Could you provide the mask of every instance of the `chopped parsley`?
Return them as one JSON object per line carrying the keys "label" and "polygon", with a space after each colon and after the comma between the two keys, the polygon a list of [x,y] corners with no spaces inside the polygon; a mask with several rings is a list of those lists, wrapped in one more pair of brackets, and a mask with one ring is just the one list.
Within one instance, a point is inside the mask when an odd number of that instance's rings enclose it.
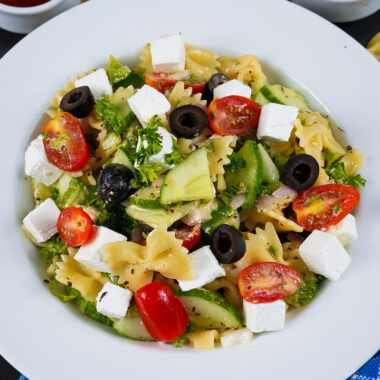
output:
{"label": "chopped parsley", "polygon": [[297,307],[306,305],[310,303],[320,289],[323,281],[324,277],[320,275],[315,275],[315,278],[310,280],[305,280],[305,276],[301,273],[301,284],[299,288],[295,293],[287,297],[283,300],[288,304]]}
{"label": "chopped parsley", "polygon": [[192,84],[198,82],[199,80],[197,76],[198,75],[192,74],[191,74],[189,78],[189,79],[184,80],[184,83],[188,84]]}
{"label": "chopped parsley", "polygon": [[172,140],[173,144],[172,147],[172,151],[170,154],[166,154],[165,157],[165,163],[169,165],[177,165],[181,162],[182,162],[186,155],[182,155],[179,151],[180,148],[178,144],[176,139],[173,137],[172,136]]}
{"label": "chopped parsley", "polygon": [[41,134],[43,139],[43,140],[48,139],[50,136],[50,134],[44,131],[43,130]]}
{"label": "chopped parsley", "polygon": [[317,200],[321,198],[321,196],[319,195],[314,195],[310,197],[306,202],[306,206],[309,206],[310,205]]}
{"label": "chopped parsley", "polygon": [[335,203],[333,206],[333,213],[338,214],[341,208],[341,204],[339,203]]}
{"label": "chopped parsley", "polygon": [[71,140],[70,136],[65,132],[58,134],[58,136],[51,140],[50,140],[49,144],[52,148],[59,149],[63,149],[63,146],[64,148],[66,142]]}
{"label": "chopped parsley", "polygon": [[345,166],[343,162],[339,161],[337,161],[333,163],[325,170],[328,175],[330,179],[333,179],[341,183],[355,187],[358,190],[360,186],[364,187],[366,183],[366,180],[359,174],[356,175],[350,178],[348,176],[345,170]]}
{"label": "chopped parsley", "polygon": [[56,234],[50,239],[46,242],[45,246],[41,249],[40,253],[45,259],[48,263],[52,263],[54,256],[59,256],[63,254],[67,254],[68,250],[67,252],[68,247],[63,242],[58,234]]}
{"label": "chopped parsley", "polygon": [[268,250],[272,257],[274,257],[276,255],[277,251],[276,247],[273,245],[271,245]]}
{"label": "chopped parsley", "polygon": [[137,173],[137,178],[139,182],[139,183],[143,184],[147,184],[147,185],[151,183],[156,179],[157,179],[162,169],[162,166],[158,163],[153,163],[149,165],[145,165],[143,164],[138,166],[139,171]]}
{"label": "chopped parsley", "polygon": [[225,165],[225,168],[233,172],[242,168],[247,168],[247,164],[245,160],[240,156],[236,153],[231,153],[233,154],[226,156],[229,158],[230,162],[229,164]]}
{"label": "chopped parsley", "polygon": [[118,135],[124,132],[127,127],[127,123],[121,119],[119,115],[120,107],[119,107],[112,103],[109,96],[105,97],[106,98],[101,98],[96,102],[95,107],[96,112],[98,117],[102,122],[102,127],[109,131],[109,132],[113,131]]}

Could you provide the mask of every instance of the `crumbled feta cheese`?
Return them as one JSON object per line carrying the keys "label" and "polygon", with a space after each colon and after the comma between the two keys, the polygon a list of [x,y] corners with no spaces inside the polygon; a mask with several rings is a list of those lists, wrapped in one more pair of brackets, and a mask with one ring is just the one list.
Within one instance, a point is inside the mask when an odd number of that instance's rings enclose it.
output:
{"label": "crumbled feta cheese", "polygon": [[336,236],[341,243],[345,246],[350,244],[358,238],[358,234],[357,230],[355,217],[351,214],[348,214],[344,219],[337,224],[328,228],[326,231],[327,232]]}
{"label": "crumbled feta cheese", "polygon": [[60,210],[59,209],[51,198],[48,198],[33,210],[24,218],[23,223],[26,229],[31,233],[34,238],[38,243],[45,242],[58,232],[56,226],[58,218],[60,214]]}
{"label": "crumbled feta cheese", "polygon": [[[149,165],[155,163],[159,163],[164,170],[170,169],[170,166],[166,164],[165,159],[165,155],[173,152],[173,137],[176,141],[176,137],[170,133],[163,127],[158,127],[157,133],[160,135],[162,139],[161,143],[162,147],[159,152],[151,156],[146,158],[145,164]],[[138,152],[141,146],[141,139],[139,138],[137,143],[136,150]],[[144,147],[146,148],[148,142],[144,141],[143,142]],[[138,164],[136,162],[134,167],[138,168]]]}
{"label": "crumbled feta cheese", "polygon": [[272,103],[262,106],[257,132],[257,138],[277,142],[285,142],[289,140],[293,127],[294,121],[296,120],[298,113],[298,108],[294,106],[290,106]]}
{"label": "crumbled feta cheese", "polygon": [[220,341],[223,348],[229,348],[235,345],[246,344],[250,342],[253,338],[253,333],[247,328],[240,328],[235,330],[231,329],[227,330],[220,334]]}
{"label": "crumbled feta cheese", "polygon": [[91,92],[94,97],[95,103],[100,97],[108,96],[112,94],[112,87],[110,83],[106,72],[104,68],[100,68],[95,71],[75,81],[75,87],[88,86]]}
{"label": "crumbled feta cheese", "polygon": [[111,318],[122,318],[126,315],[133,293],[129,290],[117,285],[110,282],[107,282],[99,293],[96,299],[97,303],[96,308],[98,312]]}
{"label": "crumbled feta cheese", "polygon": [[251,96],[251,87],[242,83],[241,81],[234,79],[229,81],[228,81],[216,87],[213,91],[214,99],[217,98],[221,98],[233,95],[236,95],[245,97],[250,98]]}
{"label": "crumbled feta cheese", "polygon": [[185,44],[183,38],[179,35],[173,35],[154,40],[150,43],[152,62],[153,67],[156,72],[168,72],[184,70],[185,64]]}
{"label": "crumbled feta cheese", "polygon": [[161,93],[149,85],[145,85],[140,89],[132,96],[127,99],[128,103],[130,107],[142,125],[145,126],[154,115],[161,115],[166,113],[170,111],[170,104],[166,97]]}
{"label": "crumbled feta cheese", "polygon": [[79,262],[84,265],[93,270],[102,272],[111,273],[111,270],[108,268],[106,263],[102,260],[101,253],[101,249],[104,244],[115,242],[126,241],[127,239],[125,236],[118,233],[105,227],[101,226],[93,226],[93,232],[89,240],[84,244],[80,248],[74,258]]}
{"label": "crumbled feta cheese", "polygon": [[43,138],[40,134],[38,137],[31,142],[25,153],[25,174],[33,178],[47,186],[51,185],[62,175],[63,171],[48,161],[45,151],[43,143]]}
{"label": "crumbled feta cheese", "polygon": [[299,249],[300,254],[303,260],[309,269],[315,273],[323,275],[332,281],[337,281],[350,264],[351,260],[347,252],[337,238],[337,237],[330,233],[314,230],[301,245]]}
{"label": "crumbled feta cheese", "polygon": [[216,278],[221,277],[226,275],[224,268],[220,265],[215,257],[212,252],[209,246],[205,246],[201,248],[190,254],[192,260],[194,277],[192,280],[179,280],[179,285],[182,290],[185,291],[200,287],[209,283],[215,280]]}
{"label": "crumbled feta cheese", "polygon": [[286,306],[285,302],[282,300],[266,303],[260,303],[256,304],[248,302],[243,299],[243,313],[245,318],[245,322],[248,329],[255,333],[266,331],[274,331],[281,330],[284,326],[285,322]]}

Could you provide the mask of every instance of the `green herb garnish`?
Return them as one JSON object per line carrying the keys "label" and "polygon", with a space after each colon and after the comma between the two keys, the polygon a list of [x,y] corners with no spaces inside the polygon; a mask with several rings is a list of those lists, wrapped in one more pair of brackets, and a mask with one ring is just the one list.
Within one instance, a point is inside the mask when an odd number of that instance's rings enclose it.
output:
{"label": "green herb garnish", "polygon": [[356,175],[350,178],[348,176],[345,170],[345,166],[343,162],[339,161],[333,163],[326,169],[326,173],[327,173],[330,179],[333,179],[341,183],[355,187],[358,190],[360,186],[364,187],[366,183],[366,180],[359,174]]}

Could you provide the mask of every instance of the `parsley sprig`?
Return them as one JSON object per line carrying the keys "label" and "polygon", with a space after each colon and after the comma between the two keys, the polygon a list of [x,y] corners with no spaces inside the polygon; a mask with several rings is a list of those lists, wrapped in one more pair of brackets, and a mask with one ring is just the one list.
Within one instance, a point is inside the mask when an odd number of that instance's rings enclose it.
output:
{"label": "parsley sprig", "polygon": [[181,162],[182,162],[186,155],[181,154],[179,151],[180,148],[178,144],[176,139],[173,136],[172,139],[172,152],[168,154],[165,155],[165,163],[171,166],[172,165],[177,165]]}
{"label": "parsley sprig", "polygon": [[119,114],[120,108],[111,102],[109,96],[105,97],[106,98],[101,98],[96,102],[95,107],[96,112],[98,117],[102,122],[102,127],[106,129],[106,130],[110,132],[112,131],[118,134],[120,134],[124,132],[127,126],[125,122],[120,118]]}
{"label": "parsley sprig", "polygon": [[344,163],[340,161],[337,161],[333,163],[325,170],[328,175],[330,179],[333,179],[341,183],[355,187],[357,190],[361,186],[365,187],[366,181],[360,174],[358,174],[352,177],[349,177],[346,172]]}
{"label": "parsley sprig", "polygon": [[229,158],[230,162],[229,164],[225,165],[225,168],[233,172],[239,169],[243,168],[247,168],[247,164],[245,160],[240,156],[236,153],[231,153],[233,154],[226,156]]}

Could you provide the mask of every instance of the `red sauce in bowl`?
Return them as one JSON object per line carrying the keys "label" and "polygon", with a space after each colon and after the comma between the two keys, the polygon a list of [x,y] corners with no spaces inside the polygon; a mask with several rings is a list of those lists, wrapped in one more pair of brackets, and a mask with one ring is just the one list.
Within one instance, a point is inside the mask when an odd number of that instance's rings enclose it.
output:
{"label": "red sauce in bowl", "polygon": [[31,7],[39,5],[46,3],[51,0],[0,0],[0,4],[3,4],[16,7]]}

